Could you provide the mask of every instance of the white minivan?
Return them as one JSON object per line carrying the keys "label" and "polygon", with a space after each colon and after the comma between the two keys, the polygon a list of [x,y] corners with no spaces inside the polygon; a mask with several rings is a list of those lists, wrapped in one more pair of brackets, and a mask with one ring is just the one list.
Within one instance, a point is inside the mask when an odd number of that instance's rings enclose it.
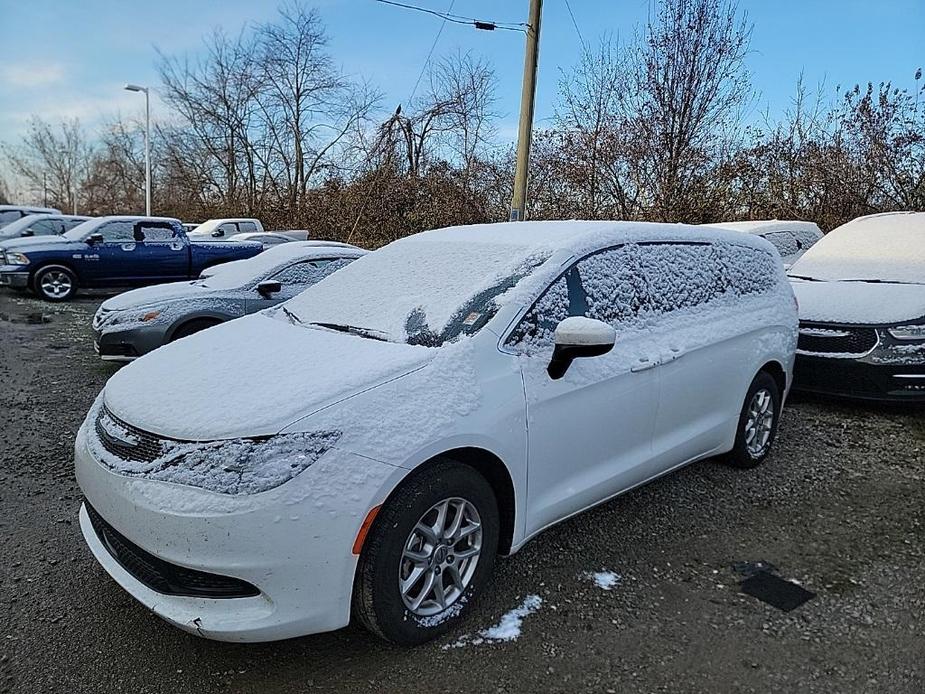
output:
{"label": "white minivan", "polygon": [[77,478],[86,498],[79,516],[84,537],[97,559],[119,584],[155,613],[193,634],[229,641],[272,640],[344,627],[353,615],[374,632],[396,643],[415,644],[442,634],[464,617],[489,575],[496,554],[511,554],[547,527],[692,461],[723,454],[738,467],[753,467],[767,457],[790,381],[797,335],[797,310],[778,255],[766,240],[740,233],[687,225],[570,221],[480,225],[431,231],[401,239],[350,264],[284,304],[169,344],[128,365],[110,379],[78,433],[75,448]]}

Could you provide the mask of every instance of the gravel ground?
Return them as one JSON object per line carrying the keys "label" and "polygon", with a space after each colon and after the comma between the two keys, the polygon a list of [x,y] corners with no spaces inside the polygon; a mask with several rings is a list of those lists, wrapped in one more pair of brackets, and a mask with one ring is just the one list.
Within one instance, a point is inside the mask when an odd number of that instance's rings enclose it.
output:
{"label": "gravel ground", "polygon": [[[2,541],[0,568],[0,692],[243,692],[368,691],[372,692],[673,691],[925,692],[925,486],[925,418],[923,412],[803,400],[788,404],[774,455],[757,471],[737,471],[711,460],[696,464],[547,531],[514,557],[499,561],[492,584],[467,623],[441,641],[411,650],[389,648],[354,625],[338,632],[268,644],[232,645],[201,640],[168,626],[131,599],[96,564],[82,542],[76,519],[81,496],[72,476],[72,439],[94,396],[116,368],[95,358],[88,324],[99,299],[52,305],[0,290],[0,537]],[[817,595],[801,607],[785,613],[740,592],[741,562],[767,562]],[[539,611],[525,618],[519,641],[446,647],[495,623],[532,593],[543,598]],[[606,569],[621,574],[620,584],[605,592],[583,574]]]}

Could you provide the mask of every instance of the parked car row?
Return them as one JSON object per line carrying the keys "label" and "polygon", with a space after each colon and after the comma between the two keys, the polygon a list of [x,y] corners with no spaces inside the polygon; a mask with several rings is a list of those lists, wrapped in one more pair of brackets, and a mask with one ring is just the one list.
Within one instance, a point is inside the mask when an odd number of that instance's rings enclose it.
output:
{"label": "parked car row", "polygon": [[[87,415],[75,441],[75,474],[86,498],[80,512],[81,531],[97,560],[124,589],[165,620],[189,632],[224,641],[264,641],[336,629],[356,619],[382,638],[409,646],[442,635],[465,617],[491,573],[496,554],[511,554],[555,523],[691,462],[720,455],[738,468],[757,467],[770,453],[790,388],[925,403],[925,212],[859,218],[819,239],[813,225],[775,221],[736,227],[626,222],[526,222],[449,228],[415,234],[370,253],[341,243],[297,241],[201,271],[198,279],[132,290],[103,302],[92,323],[101,358],[133,361],[112,376]],[[171,219],[172,237],[191,249],[262,246],[229,235],[194,241]],[[788,278],[782,260],[794,261]]]}

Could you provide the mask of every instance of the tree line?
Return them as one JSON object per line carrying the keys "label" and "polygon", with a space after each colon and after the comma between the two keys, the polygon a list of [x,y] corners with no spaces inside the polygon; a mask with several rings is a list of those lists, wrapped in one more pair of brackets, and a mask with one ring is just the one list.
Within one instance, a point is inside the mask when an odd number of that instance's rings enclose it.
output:
{"label": "tree line", "polygon": [[[553,118],[535,130],[528,195],[529,217],[536,219],[621,219],[701,223],[737,219],[788,218],[814,220],[826,230],[861,214],[900,209],[925,209],[925,85],[919,68],[906,89],[886,83],[811,89],[800,79],[788,110],[777,116],[754,113],[757,97],[746,65],[752,28],[731,0],[660,0],[648,20],[623,44],[608,36],[581,48],[576,65],[561,70]],[[258,216],[268,228],[305,228],[315,235],[374,247],[427,228],[507,219],[513,186],[514,146],[497,142],[496,77],[492,65],[471,53],[455,53],[431,62],[412,99],[383,117],[383,97],[375,86],[341,72],[328,48],[328,37],[319,11],[294,1],[282,6],[273,22],[247,26],[239,33],[212,32],[196,56],[158,54],[159,94],[169,111],[158,118],[152,132],[153,194],[156,213],[194,221],[216,216]],[[143,123],[121,117],[90,134],[76,120],[53,124],[36,117],[21,142],[4,145],[1,152],[10,171],[50,204],[88,214],[137,213],[144,209]]]}

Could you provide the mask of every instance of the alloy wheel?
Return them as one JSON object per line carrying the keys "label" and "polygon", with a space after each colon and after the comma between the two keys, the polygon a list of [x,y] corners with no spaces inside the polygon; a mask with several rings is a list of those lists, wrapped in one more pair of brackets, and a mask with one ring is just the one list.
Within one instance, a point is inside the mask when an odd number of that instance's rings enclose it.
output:
{"label": "alloy wheel", "polygon": [[66,296],[72,289],[72,282],[67,273],[59,270],[50,270],[42,276],[40,285],[43,293],[47,296],[53,298],[60,298]]}
{"label": "alloy wheel", "polygon": [[755,392],[749,404],[747,417],[745,425],[745,442],[748,453],[754,458],[759,458],[765,453],[770,444],[775,414],[773,397],[768,389],[763,388]]}
{"label": "alloy wheel", "polygon": [[453,496],[434,505],[419,519],[406,540],[399,564],[399,590],[405,606],[413,615],[424,617],[439,614],[458,601],[471,583],[480,557],[482,545],[482,526],[477,507],[465,499]]}

